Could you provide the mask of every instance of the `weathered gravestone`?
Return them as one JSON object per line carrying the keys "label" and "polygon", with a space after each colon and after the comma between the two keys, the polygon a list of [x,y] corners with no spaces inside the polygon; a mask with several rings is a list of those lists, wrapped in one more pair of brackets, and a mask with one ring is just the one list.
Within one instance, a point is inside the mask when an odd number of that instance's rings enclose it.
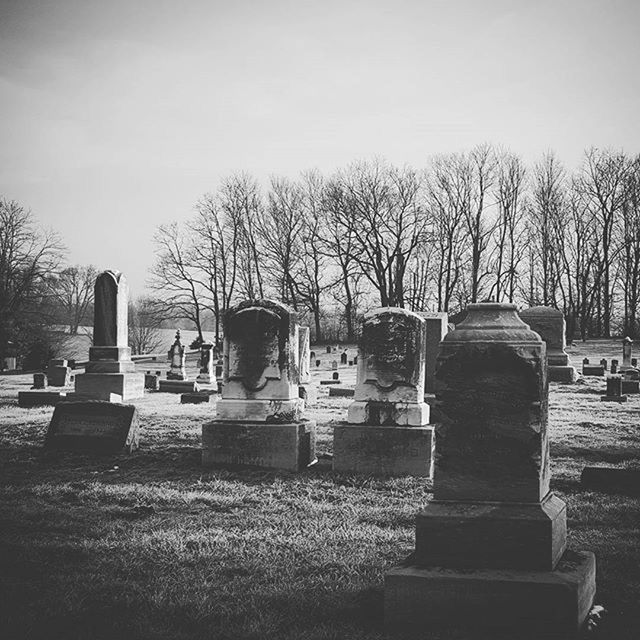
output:
{"label": "weathered gravestone", "polygon": [[346,365],[348,360],[348,355],[346,351],[345,351],[341,353],[341,364]]}
{"label": "weathered gravestone", "polygon": [[336,472],[430,476],[432,468],[433,428],[429,426],[429,407],[424,401],[425,322],[418,314],[399,308],[380,308],[365,316],[359,348],[359,361],[354,401],[348,408],[347,423],[340,423],[334,426],[334,450],[333,467]]}
{"label": "weathered gravestone", "polygon": [[304,400],[306,406],[314,406],[317,400],[317,390],[316,386],[312,384],[310,370],[310,331],[309,327],[303,326],[298,327],[299,343],[299,351],[298,355],[299,369],[299,397]]}
{"label": "weathered gravestone", "polygon": [[419,630],[470,625],[475,632],[509,632],[513,639],[530,632],[541,638],[574,637],[589,612],[595,592],[595,559],[592,553],[566,551],[566,511],[564,503],[550,492],[549,449],[547,428],[548,390],[545,343],[519,319],[515,304],[482,303],[469,305],[467,316],[441,343],[436,376],[436,396],[442,419],[437,425],[434,498],[416,518],[416,551],[406,563],[389,571],[385,577],[385,624],[389,633],[407,627]]}
{"label": "weathered gravestone", "polygon": [[203,450],[202,461],[205,466],[225,464],[296,470],[302,469],[315,462],[315,422],[303,419],[304,402],[299,396],[299,338],[295,312],[283,304],[268,300],[245,302],[227,311],[224,318],[224,381],[221,399],[217,403],[217,420],[203,425],[202,432]]}
{"label": "weathered gravestone", "polygon": [[149,371],[145,374],[144,383],[144,388],[150,390],[156,391],[159,390],[159,375],[153,374]]}
{"label": "weathered gravestone", "polygon": [[598,365],[584,364],[583,362],[582,373],[583,376],[590,376],[601,377],[605,375],[605,370],[602,365]]}
{"label": "weathered gravestone", "polygon": [[32,389],[47,389],[47,374],[40,372],[42,373],[33,373],[33,384]]}
{"label": "weathered gravestone", "polygon": [[170,367],[167,373],[167,380],[173,380],[182,381],[187,380],[186,365],[186,351],[184,346],[182,345],[180,337],[180,330],[176,330],[175,340],[168,352],[168,356],[170,363]]}
{"label": "weathered gravestone", "polygon": [[608,363],[606,359],[604,359],[604,358],[600,360],[600,364],[604,369],[606,371],[608,367]]}
{"label": "weathered gravestone", "polygon": [[135,406],[102,401],[81,401],[79,402],[61,402],[56,405],[46,436],[45,448],[90,451],[98,453],[117,453],[124,449],[129,453],[138,447],[138,429],[137,414]]}
{"label": "weathered gravestone", "polygon": [[71,370],[66,359],[53,359],[48,362],[47,372],[48,384],[51,386],[62,387],[70,385],[71,379]]}
{"label": "weathered gravestone", "polygon": [[128,344],[128,289],[125,276],[117,271],[105,271],[98,276],[95,283],[93,345],[89,351],[89,361],[86,365],[84,374],[75,375],[75,398],[80,399],[123,402],[142,397],[144,393],[144,374],[136,371],[135,365],[131,359],[131,350]]}
{"label": "weathered gravestone", "polygon": [[213,344],[205,342],[201,344],[200,353],[200,369],[199,374],[196,379],[198,383],[208,385],[211,390],[217,390],[217,383],[213,367]]}
{"label": "weathered gravestone", "polygon": [[606,379],[606,395],[601,396],[601,401],[620,402],[618,403],[627,402],[627,396],[623,394],[622,386],[623,380],[621,375],[609,375]]}
{"label": "weathered gravestone", "polygon": [[564,314],[556,308],[542,306],[522,310],[519,314],[521,319],[530,326],[531,330],[539,334],[542,339],[546,344],[547,352],[549,381],[574,383],[577,378],[577,373],[574,367],[570,365],[569,358],[566,352],[566,325]]}

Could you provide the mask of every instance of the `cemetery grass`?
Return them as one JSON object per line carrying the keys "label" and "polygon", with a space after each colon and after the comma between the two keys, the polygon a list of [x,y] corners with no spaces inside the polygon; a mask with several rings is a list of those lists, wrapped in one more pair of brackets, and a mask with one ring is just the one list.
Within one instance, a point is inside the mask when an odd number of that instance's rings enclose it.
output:
{"label": "cemetery grass", "polygon": [[[95,456],[43,451],[42,443],[53,408],[19,409],[15,401],[17,391],[30,388],[28,376],[0,376],[0,636],[7,638],[105,638],[383,639],[383,573],[406,559],[414,549],[414,514],[430,500],[432,487],[429,481],[411,478],[374,478],[332,474],[330,463],[332,424],[344,418],[350,398],[328,398],[328,387],[319,387],[319,403],[312,413],[318,420],[318,465],[302,473],[229,470],[204,471],[200,464],[200,428],[214,413],[213,405],[179,405],[179,395],[149,394],[136,403],[140,412],[141,448],[131,455]],[[587,378],[574,385],[553,385],[550,400],[550,427],[554,491],[568,504],[569,547],[594,551],[597,559],[597,601],[610,612],[590,638],[629,639],[640,638],[640,499],[581,490],[578,479],[585,464],[640,468],[640,396],[631,396],[625,406],[599,402],[605,381]],[[578,345],[571,353],[573,359],[609,357],[608,342]],[[471,631],[425,631],[424,638],[480,638]],[[354,383],[355,368],[339,368],[345,387]],[[329,365],[313,372],[315,380],[330,377]]]}

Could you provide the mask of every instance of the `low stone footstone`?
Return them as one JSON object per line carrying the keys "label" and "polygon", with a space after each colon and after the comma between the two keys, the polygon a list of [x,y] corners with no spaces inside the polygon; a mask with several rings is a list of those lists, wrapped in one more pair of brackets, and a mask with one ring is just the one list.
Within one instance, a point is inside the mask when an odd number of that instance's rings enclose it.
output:
{"label": "low stone footstone", "polygon": [[144,380],[144,388],[150,390],[157,391],[159,388],[159,376],[155,374],[151,374],[150,372],[146,372]]}
{"label": "low stone footstone", "polygon": [[135,406],[102,401],[82,401],[78,402],[61,402],[56,405],[45,439],[45,448],[56,449],[90,451],[98,453],[117,453],[123,450],[130,452],[138,447],[138,429],[137,414]]}
{"label": "low stone footstone", "polygon": [[200,391],[200,388],[197,382],[186,380],[159,380],[158,391],[164,393],[195,393]]}
{"label": "low stone footstone", "polygon": [[594,467],[585,467],[581,474],[581,484],[584,489],[609,493],[615,493],[633,496],[640,496],[640,469],[636,468]]}
{"label": "low stone footstone", "polygon": [[40,390],[34,390],[32,391],[22,391],[18,393],[18,406],[22,408],[28,408],[40,406],[53,406],[62,401],[67,399],[67,395],[65,392]]}
{"label": "low stone footstone", "polygon": [[365,316],[359,348],[359,361],[354,401],[348,408],[347,422],[334,425],[334,448],[333,467],[335,472],[350,473],[407,475],[429,477],[432,471],[433,453],[433,428],[429,426],[429,407],[424,401],[425,351],[426,329],[424,320],[417,314],[403,309],[386,307],[378,309]]}
{"label": "low stone footstone", "polygon": [[202,426],[202,466],[229,465],[281,469],[293,471],[302,470],[315,462],[315,422],[304,418],[305,401],[299,397],[299,331],[296,313],[286,305],[270,300],[244,302],[226,312],[224,319],[224,379],[221,399],[217,403],[215,420]]}
{"label": "low stone footstone", "polygon": [[600,397],[601,401],[616,402],[622,403],[627,401],[627,396],[622,393],[622,384],[623,380],[621,375],[609,375],[606,380],[606,395]]}
{"label": "low stone footstone", "polygon": [[329,396],[344,397],[353,397],[355,393],[355,390],[350,388],[331,387],[329,390]]}
{"label": "low stone footstone", "polygon": [[49,361],[47,369],[47,377],[49,385],[59,387],[69,386],[71,382],[71,370],[66,359],[53,359]]}
{"label": "low stone footstone", "polygon": [[589,359],[585,357],[583,360],[583,365],[588,365],[589,363]]}
{"label": "low stone footstone", "polygon": [[178,381],[187,380],[186,365],[186,350],[181,341],[180,331],[179,328],[176,332],[175,340],[168,352],[170,367],[167,373],[167,380],[176,380]]}
{"label": "low stone footstone", "polygon": [[32,389],[47,389],[47,375],[44,373],[34,373],[33,376],[33,384]]}
{"label": "low stone footstone", "polygon": [[79,399],[124,402],[144,396],[144,374],[136,371],[135,365],[131,358],[131,350],[128,344],[128,289],[125,276],[117,271],[105,271],[96,278],[94,290],[94,320],[93,345],[89,350],[89,361],[85,367],[85,373],[75,376],[75,397]]}
{"label": "low stone footstone", "polygon": [[192,404],[209,403],[211,399],[212,394],[217,393],[214,391],[210,391],[206,392],[193,392],[185,393],[181,394],[181,404]]}
{"label": "low stone footstone", "polygon": [[552,382],[574,383],[577,379],[577,371],[571,365],[566,350],[566,322],[563,313],[554,307],[538,306],[523,310],[519,313],[520,317],[534,332],[538,333],[546,344],[548,364],[548,379]]}
{"label": "low stone footstone", "polygon": [[441,342],[436,377],[436,397],[443,419],[438,424],[433,499],[416,518],[416,550],[406,562],[386,573],[384,591],[385,626],[388,633],[469,626],[487,636],[496,629],[517,639],[524,632],[543,638],[575,638],[591,608],[595,592],[595,558],[593,553],[566,551],[566,505],[549,490],[548,387],[545,343],[518,316],[515,305],[494,303],[470,304],[465,319]]}
{"label": "low stone footstone", "polygon": [[332,378],[334,380],[339,380],[339,372],[335,371],[334,373],[333,371]]}
{"label": "low stone footstone", "polygon": [[317,389],[316,385],[312,383],[310,371],[310,331],[309,327],[303,326],[298,327],[299,345],[298,355],[299,369],[299,388],[298,393],[299,397],[305,401],[305,406],[307,407],[316,405],[317,399]]}
{"label": "low stone footstone", "polygon": [[320,380],[320,385],[326,386],[327,385],[337,385],[342,384],[342,381],[338,379],[332,378],[334,379],[326,380]]}
{"label": "low stone footstone", "polygon": [[600,365],[595,365],[583,364],[582,373],[583,376],[591,376],[600,377],[604,376],[605,372],[604,368]]}

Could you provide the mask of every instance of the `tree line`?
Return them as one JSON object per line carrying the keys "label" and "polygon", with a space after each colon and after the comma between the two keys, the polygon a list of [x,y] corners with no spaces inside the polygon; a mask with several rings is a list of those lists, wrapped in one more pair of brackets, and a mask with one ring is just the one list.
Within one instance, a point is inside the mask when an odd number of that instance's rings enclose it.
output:
{"label": "tree line", "polygon": [[315,341],[326,338],[330,319],[339,320],[341,338],[353,342],[360,315],[373,306],[397,306],[415,310],[438,310],[456,314],[470,303],[489,299],[527,306],[548,305],[564,311],[570,335],[609,337],[618,332],[637,338],[640,295],[640,157],[608,149],[588,148],[579,167],[570,173],[551,151],[529,167],[515,154],[486,143],[464,152],[432,156],[423,168],[399,167],[380,159],[353,163],[326,176],[317,171],[304,172],[296,179],[273,175],[264,190],[256,178],[245,172],[228,175],[215,189],[198,200],[190,220],[159,226],[154,237],[157,253],[148,284],[156,293],[159,315],[191,320],[202,336],[203,319],[213,317],[215,334],[219,338],[223,312],[239,300],[274,297],[301,311],[313,328]]}

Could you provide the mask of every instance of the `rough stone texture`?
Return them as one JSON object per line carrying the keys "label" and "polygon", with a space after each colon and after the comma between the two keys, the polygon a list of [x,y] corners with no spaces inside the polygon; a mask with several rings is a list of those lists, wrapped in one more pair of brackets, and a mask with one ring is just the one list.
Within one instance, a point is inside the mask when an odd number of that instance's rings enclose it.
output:
{"label": "rough stone texture", "polygon": [[87,450],[102,453],[116,453],[124,448],[129,452],[138,447],[137,413],[135,406],[97,401],[85,402],[62,402],[56,405],[46,436],[45,447],[52,449]]}
{"label": "rough stone texture", "polygon": [[556,366],[548,366],[548,378],[550,382],[573,383],[578,379],[578,371],[572,366]]}
{"label": "rough stone texture", "polygon": [[403,309],[386,307],[374,310],[365,316],[359,350],[359,359],[354,403],[349,406],[347,422],[355,424],[424,426],[429,423],[429,407],[424,401],[426,333],[425,321],[417,314]]}
{"label": "rough stone texture", "polygon": [[608,493],[617,493],[634,496],[640,496],[640,469],[619,468],[607,467],[585,467],[582,472],[581,477],[581,483],[584,488],[588,490],[600,491]]}
{"label": "rough stone texture", "polygon": [[416,549],[411,563],[420,566],[436,565],[462,569],[503,568],[542,570],[553,570],[566,548],[566,505],[553,494],[549,494],[540,504],[433,502],[416,516]]}
{"label": "rough stone texture", "polygon": [[440,343],[449,330],[448,323],[448,314],[445,312],[419,312],[419,315],[424,318],[426,329],[425,370],[425,393],[433,393],[435,390],[435,381],[436,361]]}
{"label": "rough stone texture", "polygon": [[97,347],[104,346],[128,347],[128,288],[125,276],[117,271],[105,271],[97,277],[94,289],[94,320],[93,345]]}
{"label": "rough stone texture", "polygon": [[97,277],[94,290],[95,298],[93,346],[89,350],[89,361],[85,368],[85,373],[75,376],[75,397],[90,400],[113,402],[126,402],[144,396],[144,374],[136,372],[135,365],[131,360],[131,350],[128,344],[128,289],[125,276],[115,271],[105,271]]}
{"label": "rough stone texture", "polygon": [[46,389],[48,380],[47,379],[47,375],[44,373],[34,373],[33,376],[33,384],[32,389]]}
{"label": "rough stone texture", "polygon": [[316,462],[315,451],[315,421],[304,420],[293,423],[271,424],[260,422],[230,422],[217,420],[202,425],[202,441],[203,445],[202,462],[204,467],[219,466],[240,466],[299,471]]}
{"label": "rough stone texture", "polygon": [[167,380],[183,381],[187,380],[186,365],[186,351],[180,340],[180,331],[177,330],[174,342],[168,352],[168,356],[170,363],[170,368],[167,374]]}
{"label": "rough stone texture", "polygon": [[199,386],[196,381],[180,380],[159,380],[159,391],[166,393],[195,393],[199,391]]}
{"label": "rough stone texture", "polygon": [[39,406],[50,406],[55,405],[59,402],[67,399],[67,394],[65,392],[53,391],[22,391],[18,393],[18,407],[27,408]]}
{"label": "rough stone texture", "polygon": [[217,405],[217,418],[221,420],[293,422],[301,418],[305,402],[299,398],[299,364],[298,360],[299,338],[295,312],[283,304],[269,300],[244,302],[226,312],[224,322],[224,385],[221,399]]}
{"label": "rough stone texture", "polygon": [[410,475],[420,477],[431,477],[432,473],[434,440],[432,427],[426,426],[417,427],[379,426],[340,423],[334,426],[334,447],[333,468],[335,472],[380,475]]}
{"label": "rough stone texture", "polygon": [[554,571],[524,571],[495,569],[463,570],[435,566],[427,568],[410,565],[396,567],[385,574],[385,628],[388,633],[414,633],[423,638],[428,630],[442,628],[461,628],[490,638],[492,633],[501,633],[500,637],[553,640],[567,640],[577,638],[584,621],[590,611],[595,594],[595,556],[589,552],[567,552]]}

